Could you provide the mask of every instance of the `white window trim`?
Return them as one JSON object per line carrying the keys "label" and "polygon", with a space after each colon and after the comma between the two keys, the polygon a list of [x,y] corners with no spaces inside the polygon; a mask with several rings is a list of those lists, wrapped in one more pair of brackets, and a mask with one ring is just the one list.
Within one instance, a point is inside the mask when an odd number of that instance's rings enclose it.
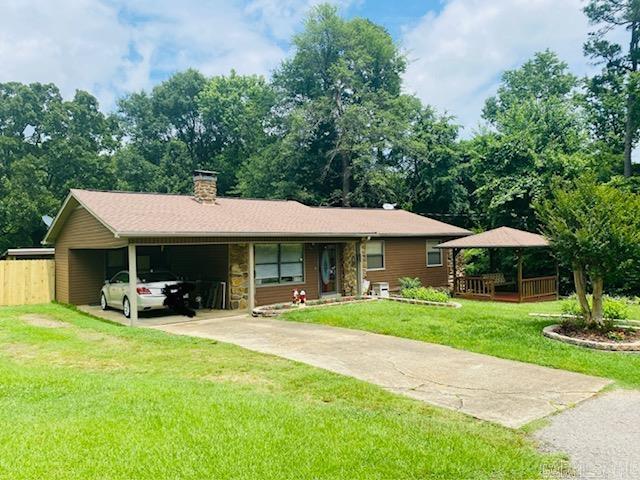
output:
{"label": "white window trim", "polygon": [[436,245],[442,242],[439,241],[441,240],[426,240],[425,245],[425,250],[426,258],[425,260],[427,269],[428,268],[436,267],[440,267],[444,266],[444,253],[442,249],[438,249],[440,252],[440,263],[436,264],[430,264],[429,261],[429,253],[430,249],[429,247],[430,243],[434,243]]}
{"label": "white window trim", "polygon": [[[381,242],[382,246],[382,267],[380,268],[369,268],[368,265],[368,258],[367,259],[367,271],[384,271],[386,268],[386,245],[384,240],[373,240],[377,242],[377,241]],[[366,253],[366,246],[365,249],[365,256],[368,257],[367,251]]]}

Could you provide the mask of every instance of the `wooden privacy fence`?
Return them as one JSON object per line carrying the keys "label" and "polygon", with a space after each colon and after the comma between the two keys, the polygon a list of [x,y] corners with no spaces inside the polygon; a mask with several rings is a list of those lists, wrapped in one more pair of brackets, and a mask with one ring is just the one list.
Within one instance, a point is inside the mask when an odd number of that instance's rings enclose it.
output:
{"label": "wooden privacy fence", "polygon": [[12,261],[0,261],[0,306],[47,303],[55,299],[55,260],[14,260]]}

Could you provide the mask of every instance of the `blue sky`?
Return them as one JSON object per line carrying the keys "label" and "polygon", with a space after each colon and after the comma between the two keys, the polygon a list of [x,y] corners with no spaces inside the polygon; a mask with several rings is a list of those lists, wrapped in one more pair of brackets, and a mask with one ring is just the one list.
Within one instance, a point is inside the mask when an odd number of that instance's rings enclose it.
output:
{"label": "blue sky", "polygon": [[[152,87],[174,72],[193,67],[208,75],[227,74],[232,67],[239,72],[267,75],[291,52],[289,41],[292,34],[300,30],[305,13],[319,0],[39,0],[4,0],[0,23],[0,81],[55,82],[68,97],[78,88],[88,90],[98,97],[104,110],[113,109],[117,98],[124,93]],[[440,111],[454,115],[468,137],[477,127],[484,98],[494,93],[502,71],[519,66],[537,51],[549,48],[556,50],[578,76],[594,70],[582,55],[581,47],[589,28],[581,11],[582,0],[332,0],[346,17],[364,16],[386,27],[409,59],[403,87]]]}

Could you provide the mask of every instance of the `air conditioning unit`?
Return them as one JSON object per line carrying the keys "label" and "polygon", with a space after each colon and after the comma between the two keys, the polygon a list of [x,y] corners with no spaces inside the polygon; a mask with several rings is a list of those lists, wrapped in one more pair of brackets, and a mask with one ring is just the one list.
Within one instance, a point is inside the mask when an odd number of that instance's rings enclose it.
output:
{"label": "air conditioning unit", "polygon": [[377,282],[372,284],[372,291],[374,296],[383,297],[389,297],[389,283],[387,282]]}

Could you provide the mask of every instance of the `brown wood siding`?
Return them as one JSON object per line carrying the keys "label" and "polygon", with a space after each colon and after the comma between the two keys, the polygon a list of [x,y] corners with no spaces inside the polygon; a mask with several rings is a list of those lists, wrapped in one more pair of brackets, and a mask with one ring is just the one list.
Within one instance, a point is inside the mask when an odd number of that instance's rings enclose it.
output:
{"label": "brown wood siding", "polygon": [[[126,240],[115,238],[111,232],[88,212],[84,208],[78,207],[71,212],[55,242],[56,280],[56,300],[63,303],[74,303],[71,298],[75,298],[73,291],[78,285],[88,284],[95,285],[98,277],[101,283],[103,279],[103,271],[92,272],[81,266],[75,271],[82,276],[71,279],[73,268],[71,264],[74,260],[69,253],[69,249],[75,248],[82,249],[114,248],[126,245]],[[75,261],[79,261],[80,257],[76,257]]]}
{"label": "brown wood siding", "polygon": [[385,238],[384,243],[385,255],[384,262],[385,270],[367,270],[367,279],[373,283],[378,282],[388,282],[392,290],[399,288],[398,279],[402,277],[418,277],[424,286],[446,287],[448,283],[448,274],[447,263],[448,259],[447,250],[443,251],[443,265],[438,267],[426,267],[426,238]]}
{"label": "brown wood siding", "polygon": [[256,306],[287,302],[291,300],[293,288],[302,289],[306,291],[308,299],[315,299],[319,298],[318,246],[311,244],[305,244],[305,263],[304,267],[305,273],[305,281],[301,284],[288,284],[273,286],[256,286],[255,293],[255,302]]}
{"label": "brown wood siding", "polygon": [[69,297],[68,252],[69,252],[68,248],[56,247],[54,259],[55,259],[55,298],[58,302],[65,303],[69,303]]}
{"label": "brown wood siding", "polygon": [[104,250],[99,250],[69,249],[69,303],[76,305],[95,304],[99,304],[99,299],[100,291],[104,283],[105,271],[105,261]]}

